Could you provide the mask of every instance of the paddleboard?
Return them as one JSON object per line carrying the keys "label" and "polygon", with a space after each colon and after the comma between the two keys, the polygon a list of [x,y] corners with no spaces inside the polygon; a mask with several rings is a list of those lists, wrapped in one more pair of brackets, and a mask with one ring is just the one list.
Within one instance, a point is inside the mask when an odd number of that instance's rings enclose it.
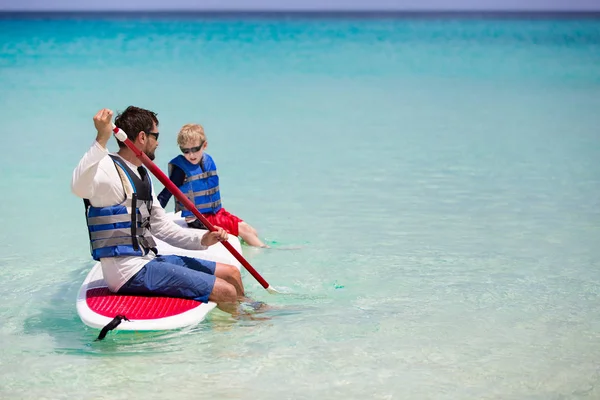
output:
{"label": "paddleboard", "polygon": [[[216,303],[210,302],[204,303],[193,300],[158,296],[142,296],[117,294],[110,292],[104,279],[99,261],[92,268],[83,282],[77,297],[76,306],[79,317],[85,325],[94,328],[101,329],[111,323],[118,316],[123,316],[127,319],[122,321],[113,329],[132,331],[165,330],[176,329],[197,324],[205,319],[206,315],[216,307]],[[222,244],[216,244],[205,250],[186,250],[175,247],[155,238],[159,254],[174,254],[200,258],[233,265],[240,269],[241,265]],[[167,215],[175,222],[185,228],[189,229],[180,214],[168,213]],[[230,235],[228,241],[242,255],[241,243],[237,237]]]}

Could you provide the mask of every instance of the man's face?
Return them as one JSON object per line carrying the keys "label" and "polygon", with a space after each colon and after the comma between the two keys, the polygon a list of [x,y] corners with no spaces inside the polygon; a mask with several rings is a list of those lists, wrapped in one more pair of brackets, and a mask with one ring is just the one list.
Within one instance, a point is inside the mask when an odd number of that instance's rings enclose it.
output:
{"label": "man's face", "polygon": [[143,151],[148,157],[151,161],[155,159],[155,151],[159,144],[158,139],[159,133],[157,129],[156,123],[153,123],[153,127],[151,132],[146,132],[146,142]]}

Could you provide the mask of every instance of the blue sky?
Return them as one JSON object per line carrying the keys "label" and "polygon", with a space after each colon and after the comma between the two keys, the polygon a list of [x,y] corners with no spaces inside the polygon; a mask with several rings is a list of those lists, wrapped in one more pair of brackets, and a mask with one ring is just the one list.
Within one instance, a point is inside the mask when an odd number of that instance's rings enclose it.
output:
{"label": "blue sky", "polygon": [[10,0],[0,0],[0,9],[5,11],[24,10],[40,11],[45,10],[71,10],[75,11],[92,10],[229,10],[322,10],[326,9],[343,10],[530,10],[547,11],[552,10],[575,11],[600,11],[600,0],[457,0],[286,0],[160,0]]}

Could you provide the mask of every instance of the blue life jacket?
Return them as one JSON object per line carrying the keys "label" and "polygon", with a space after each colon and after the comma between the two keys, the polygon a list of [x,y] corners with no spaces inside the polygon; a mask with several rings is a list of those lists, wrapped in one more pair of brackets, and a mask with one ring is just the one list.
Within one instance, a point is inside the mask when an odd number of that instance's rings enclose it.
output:
{"label": "blue life jacket", "polygon": [[124,201],[116,205],[104,207],[93,207],[88,199],[84,199],[92,257],[96,260],[106,257],[131,256],[144,256],[151,250],[156,253],[156,244],[150,232],[150,214],[152,206],[152,183],[144,167],[137,168],[141,175],[141,179],[129,168],[123,160],[118,157],[111,155],[122,182],[125,195]]}
{"label": "blue life jacket", "polygon": [[[191,164],[183,155],[179,155],[170,161],[169,166],[170,173],[174,165],[183,170],[186,176],[184,182],[179,188],[185,194],[201,213],[210,213],[214,214],[221,209],[221,199],[219,189],[219,180],[215,163],[210,155],[203,153],[203,158],[199,164]],[[176,199],[175,204],[175,212],[182,211],[182,217],[192,216],[194,214],[185,208],[182,203]]]}

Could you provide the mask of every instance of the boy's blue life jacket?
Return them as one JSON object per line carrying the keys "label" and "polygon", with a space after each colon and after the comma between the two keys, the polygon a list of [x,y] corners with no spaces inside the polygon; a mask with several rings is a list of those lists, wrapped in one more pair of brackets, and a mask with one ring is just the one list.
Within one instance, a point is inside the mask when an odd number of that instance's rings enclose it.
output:
{"label": "boy's blue life jacket", "polygon": [[[171,173],[173,166],[179,167],[186,175],[184,182],[179,188],[197,208],[202,214],[207,213],[216,214],[221,208],[221,200],[219,188],[219,180],[215,163],[210,155],[203,153],[202,160],[197,164],[190,163],[183,155],[179,155],[169,162],[169,173]],[[193,213],[185,208],[182,203],[175,199],[175,212],[182,211],[182,217],[186,217],[193,216]]]}

